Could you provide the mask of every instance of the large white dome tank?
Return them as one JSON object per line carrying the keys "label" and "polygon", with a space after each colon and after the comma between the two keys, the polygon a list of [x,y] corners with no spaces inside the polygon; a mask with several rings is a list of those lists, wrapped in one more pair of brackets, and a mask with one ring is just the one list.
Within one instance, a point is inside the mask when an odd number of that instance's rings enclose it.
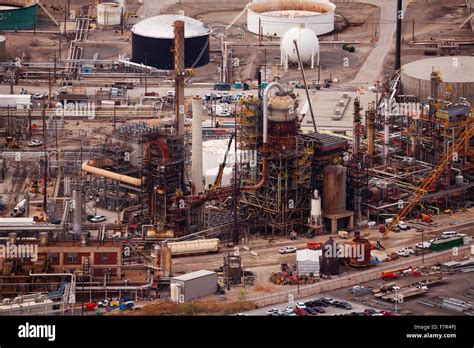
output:
{"label": "large white dome tank", "polygon": [[300,56],[303,64],[310,63],[312,70],[314,67],[316,61],[319,65],[319,41],[316,35],[312,30],[301,25],[290,29],[285,33],[281,41],[280,50],[281,48],[281,62],[286,72],[289,63],[293,63],[298,64],[298,57],[294,43],[296,39]]}

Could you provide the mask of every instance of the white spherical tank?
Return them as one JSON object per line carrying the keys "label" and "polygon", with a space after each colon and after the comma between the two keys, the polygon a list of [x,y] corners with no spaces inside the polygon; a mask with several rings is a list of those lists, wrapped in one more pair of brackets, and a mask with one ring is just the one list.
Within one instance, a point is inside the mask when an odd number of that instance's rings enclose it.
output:
{"label": "white spherical tank", "polygon": [[309,63],[313,69],[315,62],[319,65],[319,41],[315,33],[310,29],[303,26],[290,28],[283,36],[280,47],[281,53],[281,61],[287,71],[289,62],[290,63],[298,64],[298,57],[294,41],[296,40],[301,60],[303,64]]}

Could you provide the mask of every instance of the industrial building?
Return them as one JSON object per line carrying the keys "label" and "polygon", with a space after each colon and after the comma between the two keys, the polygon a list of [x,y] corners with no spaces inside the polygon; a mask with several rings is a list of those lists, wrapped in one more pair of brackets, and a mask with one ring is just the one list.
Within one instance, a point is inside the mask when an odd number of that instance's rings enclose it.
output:
{"label": "industrial building", "polygon": [[171,296],[171,300],[174,302],[187,301],[191,301],[203,296],[214,294],[217,290],[217,275],[215,272],[204,270],[200,270],[183,275],[170,278]]}

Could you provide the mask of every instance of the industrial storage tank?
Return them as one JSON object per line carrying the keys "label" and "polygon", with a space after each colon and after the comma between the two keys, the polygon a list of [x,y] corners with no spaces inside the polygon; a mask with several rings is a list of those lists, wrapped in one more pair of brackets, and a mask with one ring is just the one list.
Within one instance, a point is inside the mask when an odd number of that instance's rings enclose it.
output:
{"label": "industrial storage tank", "polygon": [[180,20],[184,22],[185,32],[185,67],[187,68],[204,66],[209,63],[210,58],[209,49],[209,39],[210,33],[209,29],[205,27],[203,23],[195,19],[189,17],[178,15],[160,15],[143,20],[132,27],[132,61],[137,63],[155,67],[159,69],[170,70],[174,68],[173,50],[174,34],[174,22]]}
{"label": "industrial storage tank", "polygon": [[0,36],[0,62],[5,61],[6,59],[6,38],[4,36]]}
{"label": "industrial storage tank", "polygon": [[349,259],[349,264],[354,267],[366,267],[371,265],[371,245],[369,240],[361,237],[359,231],[354,233],[355,238],[351,241],[350,245],[352,248],[352,252],[358,252],[352,255]]}
{"label": "industrial storage tank", "polygon": [[29,29],[35,27],[38,22],[37,16],[38,6],[35,0],[3,0],[0,4],[0,30],[14,30]]}
{"label": "industrial storage tank", "polygon": [[337,254],[337,248],[338,246],[335,240],[330,237],[322,246],[322,253],[320,263],[321,270],[321,274],[330,275],[338,275],[340,272],[340,259]]}
{"label": "industrial storage tank", "polygon": [[315,63],[319,65],[319,42],[317,36],[311,29],[307,28],[303,25],[291,28],[284,35],[280,45],[281,57],[281,63],[287,71],[289,63],[298,64],[298,55],[293,41],[296,40],[300,57],[303,64],[309,64],[313,70]]}
{"label": "industrial storage tank", "polygon": [[122,9],[118,3],[110,2],[106,2],[97,5],[97,23],[101,26],[105,27],[110,26],[121,25]]}
{"label": "industrial storage tank", "polygon": [[424,59],[408,63],[402,66],[401,79],[401,84],[404,94],[413,95],[425,99],[429,97],[433,97],[431,91],[431,75],[434,69],[439,71],[441,79],[437,87],[437,92],[438,98],[444,98],[450,90],[451,97],[453,101],[457,101],[459,97],[463,97],[467,99],[471,105],[474,103],[474,57],[466,56],[447,56],[445,57],[440,57]]}
{"label": "industrial storage tank", "polygon": [[346,212],[346,187],[347,173],[346,168],[341,165],[327,165],[323,171],[323,195],[322,199],[323,207],[323,212],[326,214],[340,214]]}
{"label": "industrial storage tank", "polygon": [[265,0],[251,3],[247,5],[247,27],[250,32],[257,34],[262,34],[266,36],[281,37],[290,29],[301,24],[310,29],[318,36],[324,34],[328,33],[334,30],[334,19],[336,6],[328,1],[320,0]]}
{"label": "industrial storage tank", "polygon": [[295,111],[295,100],[288,95],[275,95],[268,100],[268,132],[269,142],[274,146],[278,146],[284,148],[292,148],[295,146],[297,131],[297,117]]}

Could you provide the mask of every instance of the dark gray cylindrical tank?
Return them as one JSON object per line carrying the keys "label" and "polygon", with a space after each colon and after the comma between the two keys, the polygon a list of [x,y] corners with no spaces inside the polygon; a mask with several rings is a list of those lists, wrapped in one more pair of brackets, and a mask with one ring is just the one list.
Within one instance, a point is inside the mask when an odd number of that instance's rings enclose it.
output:
{"label": "dark gray cylindrical tank", "polygon": [[322,246],[322,254],[320,260],[320,264],[321,274],[330,275],[338,275],[340,272],[340,259],[337,254],[337,245],[335,240],[330,237]]}
{"label": "dark gray cylindrical tank", "polygon": [[174,66],[173,52],[174,32],[173,24],[177,19],[185,22],[185,68],[200,67],[208,64],[210,60],[209,46],[209,37],[210,33],[209,29],[205,27],[203,23],[195,19],[189,17],[177,15],[161,15],[148,18],[138,23],[132,27],[132,61],[136,63],[142,64],[164,70],[172,70]]}
{"label": "dark gray cylindrical tank", "polygon": [[323,209],[323,213],[328,214],[339,214],[346,211],[346,183],[347,175],[346,168],[340,165],[327,165],[323,171],[323,194],[322,199]]}

